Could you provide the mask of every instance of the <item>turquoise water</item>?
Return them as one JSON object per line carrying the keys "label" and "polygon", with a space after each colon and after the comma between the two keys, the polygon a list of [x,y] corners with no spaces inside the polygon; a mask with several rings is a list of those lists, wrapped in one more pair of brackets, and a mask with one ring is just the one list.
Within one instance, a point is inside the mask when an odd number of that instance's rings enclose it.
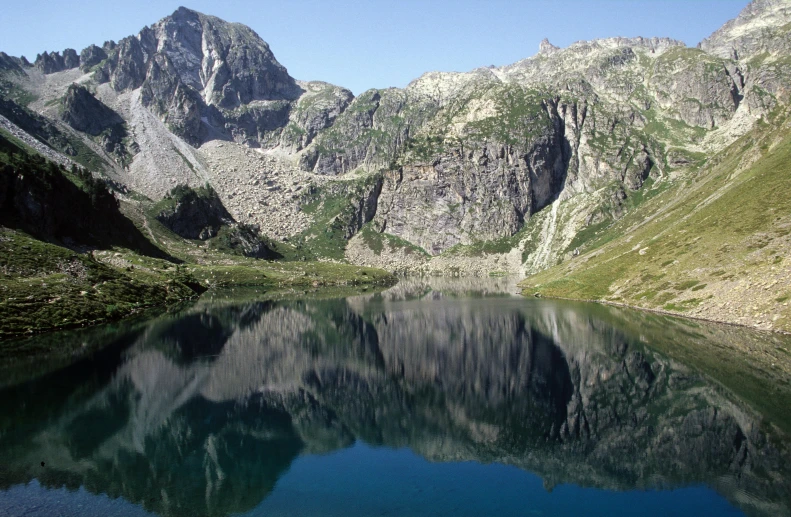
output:
{"label": "turquoise water", "polygon": [[[764,355],[776,364],[783,357],[767,355],[789,345],[786,339],[735,329],[598,306],[523,299],[490,285],[404,283],[383,293],[324,299],[320,293],[277,297],[245,293],[206,299],[177,314],[103,331],[63,335],[63,341],[105,339],[107,346],[68,365],[21,364],[0,391],[0,516],[35,515],[504,515],[789,515],[789,444],[784,411],[789,400],[785,389],[776,389],[770,397],[753,397],[769,384],[789,385],[782,372],[770,375],[760,368]],[[735,381],[728,371],[733,343],[766,351]]]}
{"label": "turquoise water", "polygon": [[359,442],[349,449],[328,455],[303,457],[295,461],[288,473],[284,475],[271,495],[249,515],[432,515],[467,516],[489,515],[512,516],[592,515],[599,516],[622,515],[647,516],[687,515],[744,515],[709,488],[698,487],[661,491],[657,490],[614,492],[568,485],[556,486],[551,492],[546,490],[540,477],[511,466],[470,462],[432,463],[406,449],[374,448]]}

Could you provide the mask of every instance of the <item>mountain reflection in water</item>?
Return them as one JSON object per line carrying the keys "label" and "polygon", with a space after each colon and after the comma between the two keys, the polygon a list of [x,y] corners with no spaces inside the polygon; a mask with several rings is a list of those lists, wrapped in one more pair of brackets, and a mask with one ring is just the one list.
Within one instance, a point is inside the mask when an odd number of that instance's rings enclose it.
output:
{"label": "mountain reflection in water", "polygon": [[[116,338],[120,342],[68,368],[4,389],[0,395],[0,489],[36,480],[44,487],[68,487],[121,498],[162,515],[226,515],[252,510],[264,500],[297,457],[340,450],[361,441],[373,446],[404,447],[433,462],[470,461],[512,465],[541,476],[548,491],[560,483],[618,491],[708,485],[748,515],[789,515],[791,472],[788,450],[788,378],[787,338],[600,306],[525,299],[504,295],[495,287],[435,280],[433,285],[405,282],[383,293],[325,300],[308,298],[279,301],[206,300],[175,316],[164,317]],[[728,367],[745,374],[733,377]],[[772,362],[774,374],[763,371]]]}

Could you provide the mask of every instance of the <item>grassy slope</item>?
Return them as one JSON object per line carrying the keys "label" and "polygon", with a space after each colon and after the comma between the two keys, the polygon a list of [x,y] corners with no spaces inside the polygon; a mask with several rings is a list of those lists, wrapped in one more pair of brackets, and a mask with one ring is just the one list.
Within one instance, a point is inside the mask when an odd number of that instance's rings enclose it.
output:
{"label": "grassy slope", "polygon": [[636,306],[768,328],[791,331],[791,313],[787,304],[791,293],[791,134],[788,130],[789,114],[782,112],[733,144],[698,172],[676,180],[669,188],[631,212],[587,243],[587,253],[529,278],[522,283],[525,293],[557,297],[618,302]]}
{"label": "grassy slope", "polygon": [[[279,244],[276,249],[290,261],[272,262],[231,255],[215,249],[209,243],[184,239],[171,232],[156,220],[145,205],[126,201],[121,204],[121,211],[147,239],[170,254],[171,261],[144,255],[109,240],[74,243],[75,249],[64,248],[60,242],[45,242],[19,229],[0,227],[0,339],[16,335],[93,325],[115,320],[156,307],[167,306],[192,297],[205,288],[237,286],[261,286],[269,288],[289,286],[314,287],[330,285],[392,284],[393,277],[382,270],[324,262],[305,262],[305,256],[286,244]],[[35,153],[19,141],[8,139],[0,153],[0,166],[18,166],[11,153]],[[84,188],[77,177],[61,171],[68,185]],[[185,262],[181,265],[174,264],[173,259]],[[9,347],[3,346],[4,353],[10,353]]]}
{"label": "grassy slope", "polygon": [[389,285],[395,279],[383,270],[326,262],[281,261],[274,262],[229,255],[211,250],[207,245],[184,240],[174,235],[164,237],[166,230],[160,227],[157,242],[186,263],[177,265],[162,259],[141,255],[125,248],[95,250],[89,255],[38,240],[22,232],[0,227],[0,338],[22,334],[85,326],[116,320],[156,306],[166,306],[195,296],[195,283],[207,289],[240,286],[261,286],[267,288],[366,285]]}
{"label": "grassy slope", "polygon": [[134,270],[119,270],[95,260],[91,255],[78,253],[63,247],[43,242],[18,231],[0,228],[0,337],[23,333],[84,326],[113,320],[140,312],[152,306],[169,304],[192,296],[196,293],[184,283],[185,275],[179,273],[173,265],[158,272]]}

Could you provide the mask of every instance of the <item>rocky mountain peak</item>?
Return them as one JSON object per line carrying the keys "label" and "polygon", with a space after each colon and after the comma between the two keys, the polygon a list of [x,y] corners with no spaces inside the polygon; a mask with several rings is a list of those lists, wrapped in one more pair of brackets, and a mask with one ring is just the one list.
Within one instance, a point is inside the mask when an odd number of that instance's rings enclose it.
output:
{"label": "rocky mountain peak", "polygon": [[774,54],[791,50],[791,38],[788,30],[784,28],[787,24],[791,23],[791,0],[754,0],[745,7],[735,19],[729,21],[707,38],[700,42],[698,46],[705,51],[722,58],[739,60],[744,59],[763,53]]}
{"label": "rocky mountain peak", "polygon": [[[275,58],[268,45],[252,29],[240,24],[227,22],[180,6],[173,14],[146,28],[137,35],[122,39],[116,46],[105,44],[101,50],[108,55],[107,63],[96,72],[99,82],[110,82],[116,91],[135,89],[155,81],[158,93],[173,92],[179,88],[187,88],[205,104],[230,109],[258,100],[294,99],[302,93],[285,68]],[[102,56],[94,47],[90,53],[94,62]]]}
{"label": "rocky mountain peak", "polygon": [[34,66],[44,73],[48,74],[77,67],[80,64],[79,57],[74,49],[68,48],[64,50],[62,55],[58,52],[47,53],[46,51],[41,54],[37,55]]}
{"label": "rocky mountain peak", "polygon": [[550,42],[546,37],[540,42],[539,49],[539,54],[545,54],[553,52],[560,48],[550,43]]}
{"label": "rocky mountain peak", "polygon": [[0,71],[10,71],[19,74],[23,73],[23,67],[31,65],[24,56],[17,58],[13,56],[10,56],[4,52],[0,51]]}
{"label": "rocky mountain peak", "polygon": [[258,105],[294,101],[304,92],[274,56],[268,45],[251,29],[241,24],[228,22],[181,6],[170,15],[151,25],[143,28],[137,35],[124,38],[117,43],[107,41],[101,48],[91,44],[78,57],[75,51],[64,57],[45,53],[37,63],[38,68],[57,71],[68,64],[79,65],[85,71],[93,71],[94,81],[108,84],[117,92],[140,90],[141,103],[161,118],[173,132],[193,145],[199,145],[209,133],[227,135],[225,115],[241,106]]}
{"label": "rocky mountain peak", "polygon": [[173,13],[170,17],[172,18],[185,17],[198,17],[202,14],[196,11],[195,11],[183,6],[179,6]]}
{"label": "rocky mountain peak", "polygon": [[293,99],[301,93],[286,69],[275,58],[268,45],[250,28],[240,24],[226,22],[218,18],[180,7],[172,14],[151,27],[151,36],[156,42],[155,59],[161,60],[160,66],[167,60],[182,83],[200,92],[206,103],[230,108],[256,100]]}

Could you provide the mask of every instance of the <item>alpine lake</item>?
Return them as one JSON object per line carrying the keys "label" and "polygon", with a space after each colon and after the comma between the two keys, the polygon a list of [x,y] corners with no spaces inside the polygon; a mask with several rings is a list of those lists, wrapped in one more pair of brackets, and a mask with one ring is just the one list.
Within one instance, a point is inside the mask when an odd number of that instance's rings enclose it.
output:
{"label": "alpine lake", "polygon": [[267,292],[250,289],[207,293],[197,302],[166,314],[80,331],[52,334],[0,344],[6,350],[63,350],[44,359],[18,352],[0,366],[0,516],[389,516],[741,515],[791,516],[791,337],[610,306],[521,297],[510,279],[435,279],[403,280],[385,291],[335,291]]}

